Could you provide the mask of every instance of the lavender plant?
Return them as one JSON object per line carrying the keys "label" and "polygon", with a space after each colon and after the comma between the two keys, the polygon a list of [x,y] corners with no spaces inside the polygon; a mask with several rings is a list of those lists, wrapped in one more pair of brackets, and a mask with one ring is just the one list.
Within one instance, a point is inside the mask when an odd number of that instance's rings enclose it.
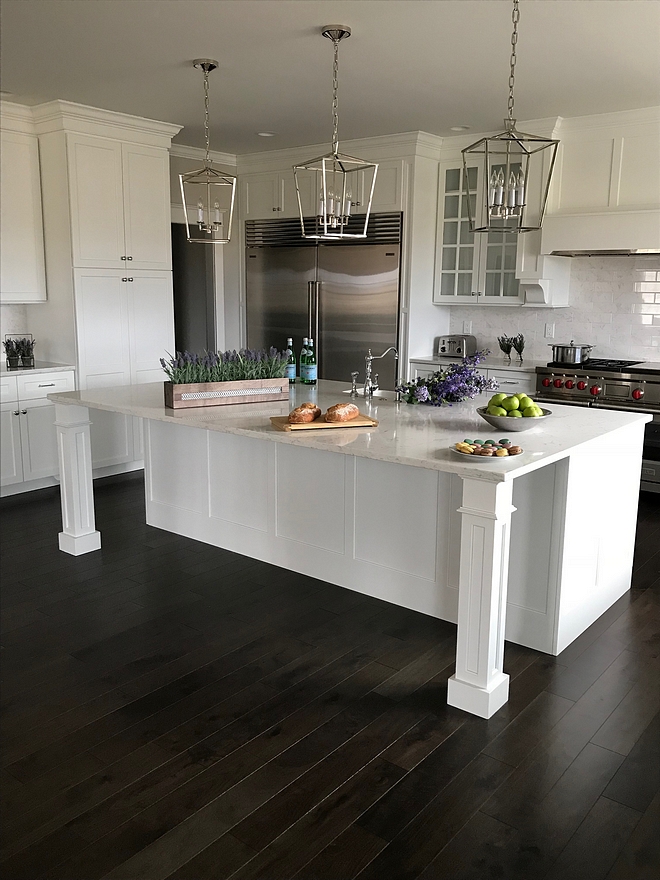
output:
{"label": "lavender plant", "polygon": [[272,347],[268,351],[243,349],[239,351],[207,352],[201,355],[184,351],[169,355],[169,360],[161,359],[161,365],[169,380],[174,384],[191,384],[273,378],[282,378],[286,374],[287,354]]}
{"label": "lavender plant", "polygon": [[477,371],[476,365],[484,360],[490,352],[483,350],[463,359],[461,363],[450,363],[446,369],[437,371],[426,378],[420,377],[413,381],[398,386],[397,390],[403,394],[406,402],[411,404],[424,403],[435,406],[448,405],[470,399],[483,392],[496,390],[498,386],[496,380],[487,378]]}

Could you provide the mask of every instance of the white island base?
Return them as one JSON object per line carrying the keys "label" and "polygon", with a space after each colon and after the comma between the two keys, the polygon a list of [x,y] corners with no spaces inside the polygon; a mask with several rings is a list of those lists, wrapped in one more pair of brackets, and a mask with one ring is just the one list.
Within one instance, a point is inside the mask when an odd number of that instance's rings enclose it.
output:
{"label": "white island base", "polygon": [[[162,385],[55,394],[62,469],[63,551],[78,554],[99,548],[93,515],[88,406],[145,417],[145,467],[146,517],[150,525],[299,572],[442,619],[458,623],[456,671],[448,683],[448,703],[487,719],[508,700],[509,679],[503,671],[504,639],[557,655],[630,588],[645,416],[626,413],[584,412],[576,408],[555,406],[555,418],[519,437],[526,451],[522,456],[495,462],[461,460],[447,446],[463,436],[496,436],[473,412],[479,400],[442,410],[383,401],[360,401],[361,409],[379,420],[379,427],[290,434],[274,430],[268,421],[311,395],[302,388],[290,403],[216,408],[230,412],[174,412],[161,406]],[[325,382],[315,394],[322,409],[338,401],[341,385]]]}

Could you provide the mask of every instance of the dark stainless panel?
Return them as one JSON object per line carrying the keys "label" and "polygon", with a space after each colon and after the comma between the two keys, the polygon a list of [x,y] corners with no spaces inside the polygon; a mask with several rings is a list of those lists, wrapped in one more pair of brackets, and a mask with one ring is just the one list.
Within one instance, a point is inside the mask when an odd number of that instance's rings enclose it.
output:
{"label": "dark stainless panel", "polygon": [[[292,219],[262,220],[248,220],[245,225],[247,247],[256,246],[274,246],[278,247],[295,246],[315,247],[318,243],[316,239],[302,237],[299,218]],[[361,246],[365,244],[374,244],[399,243],[401,239],[402,213],[381,213],[371,214],[366,238],[350,239],[338,242],[338,246]],[[363,227],[364,218],[357,215],[349,221],[347,231],[355,233]],[[315,218],[305,218],[306,234],[315,234]]]}
{"label": "dark stainless panel", "polygon": [[297,354],[303,337],[308,334],[308,283],[315,281],[316,248],[267,248],[255,247],[246,249],[246,277],[247,347],[253,349],[275,347],[282,350],[286,348],[286,338],[292,335]]}
{"label": "dark stainless panel", "polygon": [[173,223],[171,227],[175,337],[175,346],[177,351],[187,351],[201,353],[206,350],[213,352],[216,348],[214,262],[214,248],[203,246],[193,246],[187,241],[185,224]]}
{"label": "dark stainless panel", "polygon": [[[319,378],[350,382],[351,371],[359,371],[360,379],[364,379],[365,357],[370,347],[376,356],[392,345],[397,346],[400,245],[384,245],[340,246],[336,245],[322,246],[318,249],[318,279],[320,283],[319,308]],[[374,361],[373,370],[379,374],[379,383],[382,388],[393,390],[395,386],[395,362],[393,356],[389,355],[381,361]]]}

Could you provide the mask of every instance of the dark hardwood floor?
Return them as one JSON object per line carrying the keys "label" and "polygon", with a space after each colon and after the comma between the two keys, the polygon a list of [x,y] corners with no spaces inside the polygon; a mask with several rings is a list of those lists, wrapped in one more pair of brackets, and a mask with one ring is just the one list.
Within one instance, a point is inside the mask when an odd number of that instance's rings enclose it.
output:
{"label": "dark hardwood floor", "polygon": [[446,706],[446,682],[453,669],[455,627],[358,594],[145,526],[141,474],[103,480],[96,485],[97,521],[104,549],[76,559],[57,550],[60,515],[57,489],[2,500],[2,845],[0,869],[2,880],[128,878],[151,880],[413,880],[659,880],[660,864],[660,496],[641,497],[633,589],[557,658],[507,644],[506,668],[512,678],[510,702],[488,722]]}

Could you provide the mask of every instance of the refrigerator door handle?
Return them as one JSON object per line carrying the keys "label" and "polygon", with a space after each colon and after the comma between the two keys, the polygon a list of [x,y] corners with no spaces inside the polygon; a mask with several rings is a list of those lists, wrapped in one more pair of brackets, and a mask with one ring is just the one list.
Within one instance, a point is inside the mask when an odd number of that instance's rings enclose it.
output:
{"label": "refrigerator door handle", "polygon": [[308,281],[308,309],[307,322],[308,324],[307,331],[308,338],[313,336],[315,328],[315,319],[314,317],[315,313],[316,295],[315,291],[316,283],[315,281]]}
{"label": "refrigerator door handle", "polygon": [[320,370],[320,349],[319,328],[320,314],[319,316],[321,282],[317,280],[314,284],[315,293],[314,300],[314,342],[317,365],[317,370]]}

